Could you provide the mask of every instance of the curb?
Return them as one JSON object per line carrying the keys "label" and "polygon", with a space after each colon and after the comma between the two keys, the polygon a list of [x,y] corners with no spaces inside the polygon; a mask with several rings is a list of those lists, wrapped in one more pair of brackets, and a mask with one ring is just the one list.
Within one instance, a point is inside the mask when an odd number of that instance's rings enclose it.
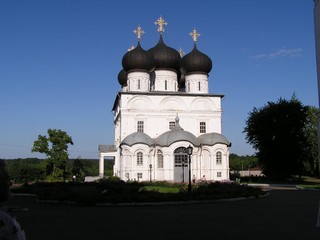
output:
{"label": "curb", "polygon": [[[113,207],[134,206],[156,206],[177,205],[183,205],[200,204],[213,203],[232,202],[248,200],[264,198],[270,196],[270,191],[266,191],[266,193],[258,196],[242,197],[234,198],[230,198],[211,200],[201,200],[179,201],[157,202],[143,202],[121,203],[97,203],[92,205],[92,206],[101,207]],[[36,199],[37,202],[51,204],[60,204],[79,205],[77,202],[71,201],[46,200],[42,200]],[[28,194],[18,193],[20,194],[15,194],[13,195],[20,196],[28,196],[37,197],[37,195],[35,194]]]}
{"label": "curb", "polygon": [[176,205],[183,205],[200,204],[213,203],[230,202],[247,200],[263,198],[270,196],[270,192],[268,190],[266,193],[257,197],[253,196],[249,197],[229,198],[224,199],[208,200],[199,200],[181,201],[177,201],[169,202],[171,201],[165,202],[151,202],[131,203],[98,203],[93,206],[102,207],[112,207],[133,206],[155,206]]}

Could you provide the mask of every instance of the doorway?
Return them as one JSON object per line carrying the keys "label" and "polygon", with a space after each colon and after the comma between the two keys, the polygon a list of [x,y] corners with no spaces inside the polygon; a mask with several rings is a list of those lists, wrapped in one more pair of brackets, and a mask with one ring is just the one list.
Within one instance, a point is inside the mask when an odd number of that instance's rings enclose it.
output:
{"label": "doorway", "polygon": [[187,182],[188,180],[188,156],[186,152],[186,148],[182,147],[178,147],[174,152],[174,181],[177,182]]}

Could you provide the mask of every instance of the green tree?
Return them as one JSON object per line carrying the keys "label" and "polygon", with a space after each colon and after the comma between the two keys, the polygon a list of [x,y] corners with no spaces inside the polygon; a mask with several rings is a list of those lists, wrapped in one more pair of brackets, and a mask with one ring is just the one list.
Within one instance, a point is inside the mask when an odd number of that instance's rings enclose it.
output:
{"label": "green tree", "polygon": [[37,152],[45,154],[47,156],[46,165],[46,170],[48,174],[50,174],[53,180],[58,180],[65,179],[66,175],[65,174],[68,157],[68,144],[74,145],[72,139],[65,131],[54,129],[48,129],[48,137],[46,136],[39,135],[37,140],[35,140],[33,145],[32,152]]}
{"label": "green tree", "polygon": [[317,116],[319,113],[319,109],[313,106],[307,106],[307,121],[305,127],[305,133],[307,138],[307,142],[305,152],[305,157],[304,166],[305,174],[312,175],[319,175],[319,165],[318,156],[318,152],[317,125]]}
{"label": "green tree", "polygon": [[234,171],[238,171],[247,170],[248,168],[252,168],[258,166],[258,160],[256,156],[247,156],[249,155],[243,156],[239,156],[236,154],[230,154],[229,158],[230,170]]}
{"label": "green tree", "polygon": [[254,108],[252,112],[249,113],[244,130],[247,142],[251,144],[257,151],[257,157],[265,175],[274,178],[285,178],[294,174],[302,176],[301,175],[304,169],[305,155],[308,142],[305,132],[305,128],[307,121],[307,107],[303,105],[294,95],[290,101],[281,98],[276,102],[269,102],[263,107],[258,109]]}
{"label": "green tree", "polygon": [[7,167],[10,179],[13,183],[22,183],[34,181],[42,180],[45,178],[45,174],[42,168],[41,167],[41,163],[42,161],[38,159],[32,159],[28,158],[26,159],[22,159],[10,160],[6,161],[7,163]]}
{"label": "green tree", "polygon": [[81,159],[80,158],[76,158],[78,159],[73,160],[72,165],[72,169],[71,171],[73,175],[74,176],[77,178],[73,179],[79,181],[84,181],[85,175],[84,166]]}

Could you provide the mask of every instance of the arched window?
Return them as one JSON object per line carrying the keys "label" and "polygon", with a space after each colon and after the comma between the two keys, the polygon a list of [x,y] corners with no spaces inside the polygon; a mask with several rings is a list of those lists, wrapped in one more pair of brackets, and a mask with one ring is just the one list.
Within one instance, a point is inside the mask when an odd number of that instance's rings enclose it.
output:
{"label": "arched window", "polygon": [[157,152],[157,167],[159,168],[163,168],[163,155],[161,151],[159,149]]}
{"label": "arched window", "polygon": [[222,154],[219,150],[216,154],[216,164],[220,164],[221,166],[222,162]]}
{"label": "arched window", "polygon": [[138,166],[142,166],[143,164],[143,153],[142,152],[138,152],[137,155],[137,164]]}

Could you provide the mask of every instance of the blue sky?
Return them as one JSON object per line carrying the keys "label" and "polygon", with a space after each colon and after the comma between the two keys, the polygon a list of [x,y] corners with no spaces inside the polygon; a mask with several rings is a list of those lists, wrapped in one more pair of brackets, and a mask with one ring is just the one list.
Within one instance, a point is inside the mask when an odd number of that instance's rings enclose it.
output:
{"label": "blue sky", "polygon": [[39,134],[46,135],[49,127],[63,130],[73,137],[74,145],[69,148],[70,158],[98,158],[98,144],[113,144],[113,115],[111,111],[115,96],[120,87],[116,77],[121,69],[121,59],[131,45],[136,45],[137,41],[133,31],[139,24],[145,31],[141,41],[142,48],[149,49],[157,44],[159,37],[154,21],[161,15],[168,23],[163,39],[167,45],[176,49],[182,48],[185,53],[190,53],[194,44],[189,34],[195,27],[201,35],[197,43],[198,49],[210,56],[213,61],[213,68],[209,77],[210,93],[224,94],[223,105],[223,133],[232,143],[231,152],[241,155],[254,154],[254,150],[246,143],[245,136],[242,132],[249,112],[255,107],[261,107],[269,101],[276,101],[281,97],[290,99],[294,92],[304,105],[318,106],[313,15],[313,0],[205,0],[191,1],[165,0],[161,1],[141,0],[57,0],[53,1],[33,0],[0,0],[0,157],[5,159],[31,157],[45,158],[42,154],[31,153],[32,144]]}

